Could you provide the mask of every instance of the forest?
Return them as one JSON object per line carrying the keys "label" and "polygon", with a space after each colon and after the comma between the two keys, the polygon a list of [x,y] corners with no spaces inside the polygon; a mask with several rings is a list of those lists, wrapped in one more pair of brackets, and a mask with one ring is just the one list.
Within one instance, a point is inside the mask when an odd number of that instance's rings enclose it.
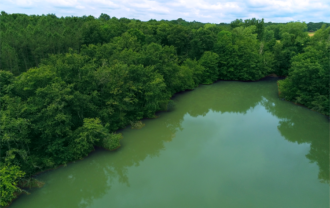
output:
{"label": "forest", "polygon": [[[192,90],[202,84],[211,84],[219,80],[257,81],[271,74],[284,78],[278,81],[279,94],[282,99],[296,103],[323,114],[329,117],[330,31],[330,24],[313,24],[302,22],[291,22],[283,24],[266,24],[263,19],[234,20],[229,24],[215,24],[196,22],[188,22],[182,19],[169,21],[165,20],[158,21],[152,19],[146,22],[134,19],[118,18],[103,14],[96,18],[92,16],[74,17],[57,17],[53,14],[43,15],[8,14],[2,10],[0,17],[1,58],[0,63],[0,99],[1,105],[0,142],[1,206],[6,206],[23,191],[22,184],[38,172],[57,167],[87,156],[96,145],[112,151],[120,146],[121,134],[116,134],[116,130],[136,124],[143,118],[154,118],[157,111],[166,111],[173,94],[187,90]],[[308,36],[309,29],[317,32],[312,37]]]}

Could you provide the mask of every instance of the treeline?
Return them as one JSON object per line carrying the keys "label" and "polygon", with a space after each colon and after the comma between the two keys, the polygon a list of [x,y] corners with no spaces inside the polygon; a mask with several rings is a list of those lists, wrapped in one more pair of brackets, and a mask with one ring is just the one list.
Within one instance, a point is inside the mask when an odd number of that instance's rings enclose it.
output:
{"label": "treeline", "polygon": [[[306,31],[310,32],[314,32],[318,30],[319,29],[321,29],[324,24],[327,28],[328,27],[330,26],[330,23],[320,22],[316,23],[312,22],[309,22],[308,24],[307,22],[307,26]],[[264,25],[266,27],[270,26],[283,25],[287,24],[288,23],[283,23],[269,22],[265,22]],[[228,25],[228,26],[233,23],[220,23],[220,25]],[[243,22],[243,20],[242,19],[238,19],[235,21],[239,21]],[[252,21],[250,20],[249,20],[247,21]],[[244,21],[246,21],[245,19]]]}
{"label": "treeline", "polygon": [[191,90],[201,84],[210,84],[218,80],[233,80],[256,81],[272,73],[289,77],[280,83],[281,96],[291,101],[298,102],[323,113],[329,116],[329,65],[330,61],[328,52],[330,29],[324,26],[311,38],[307,35],[305,23],[293,22],[283,25],[272,25],[265,28],[263,20],[235,20],[230,25],[187,22],[181,19],[173,21],[160,21],[152,20],[145,22],[123,18],[118,19],[102,13],[98,19],[91,16],[58,18],[54,15],[32,16],[21,14],[7,14],[3,11],[0,16],[1,32],[1,69],[0,73],[1,89],[0,99],[1,105],[1,160],[1,207],[7,204],[22,190],[16,186],[23,177],[30,177],[37,172],[55,167],[86,156],[96,146],[102,146],[108,149],[113,149],[119,146],[120,135],[114,134],[115,131],[146,117],[154,117],[155,112],[166,109],[172,95],[180,91]]}
{"label": "treeline", "polygon": [[312,31],[314,32],[318,30],[318,29],[322,29],[321,28],[324,24],[327,28],[328,27],[330,26],[330,23],[321,22],[317,23],[310,22],[308,23],[307,24],[307,29],[308,31]]}

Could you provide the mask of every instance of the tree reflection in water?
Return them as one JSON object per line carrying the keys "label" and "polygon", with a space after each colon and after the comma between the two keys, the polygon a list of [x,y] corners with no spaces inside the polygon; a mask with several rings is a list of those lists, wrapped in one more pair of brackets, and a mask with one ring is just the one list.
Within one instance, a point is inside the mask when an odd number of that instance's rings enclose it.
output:
{"label": "tree reflection in water", "polygon": [[[61,183],[66,193],[73,193],[69,195],[57,193],[54,189],[41,188],[43,189],[33,191],[34,194],[41,194],[40,201],[33,207],[78,207],[82,208],[91,205],[95,199],[103,197],[111,188],[111,184],[116,183],[120,183],[130,186],[128,175],[127,177],[128,167],[137,166],[148,157],[157,157],[164,148],[164,144],[174,138],[177,131],[182,129],[181,125],[187,113],[193,117],[204,116],[211,111],[225,113],[245,114],[258,105],[262,105],[270,113],[280,119],[278,126],[278,130],[285,139],[291,142],[304,143],[310,144],[310,151],[306,156],[311,162],[315,162],[319,168],[319,180],[329,184],[329,139],[324,137],[319,138],[315,135],[315,131],[323,132],[328,130],[323,126],[319,126],[317,121],[313,122],[313,119],[320,119],[315,112],[309,112],[307,119],[305,114],[301,114],[302,107],[280,100],[277,96],[277,88],[274,77],[260,81],[236,85],[235,82],[225,82],[221,81],[217,83],[218,87],[207,85],[201,86],[193,91],[176,94],[173,99],[176,104],[173,111],[157,113],[159,116],[165,118],[157,120],[157,125],[153,125],[152,119],[145,119],[147,126],[139,130],[120,130],[124,135],[121,148],[114,152],[108,152],[99,148],[89,156],[81,161],[70,164],[66,167],[55,170],[50,174],[46,173],[40,175],[41,180],[47,180],[45,187],[52,186]],[[59,171],[64,172],[55,180],[52,179],[52,173]],[[28,197],[23,195],[11,205],[14,207],[20,206],[20,199]],[[125,141],[125,134],[131,134],[137,140]],[[57,199],[56,204],[48,204],[53,200],[55,194]],[[78,165],[82,166],[79,168],[74,168]],[[148,129],[148,134],[144,133]],[[282,103],[286,103],[284,107]]]}

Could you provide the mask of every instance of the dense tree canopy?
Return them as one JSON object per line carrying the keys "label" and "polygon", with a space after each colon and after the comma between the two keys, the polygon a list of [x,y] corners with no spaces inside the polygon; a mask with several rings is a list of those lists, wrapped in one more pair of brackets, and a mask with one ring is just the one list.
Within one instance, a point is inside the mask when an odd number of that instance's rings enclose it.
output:
{"label": "dense tree canopy", "polygon": [[323,27],[314,34],[316,35],[312,37],[308,46],[303,48],[304,52],[297,55],[292,58],[292,62],[288,78],[279,82],[281,95],[284,98],[304,105],[312,109],[320,112],[329,116],[329,100],[330,88],[329,83],[330,77],[330,27],[327,28]]}
{"label": "dense tree canopy", "polygon": [[0,71],[1,91],[0,143],[1,147],[0,157],[2,206],[7,205],[19,190],[16,186],[19,179],[24,176],[29,177],[35,173],[47,169],[84,157],[96,146],[102,146],[110,150],[118,147],[121,136],[113,133],[117,130],[142,119],[154,117],[155,112],[166,109],[172,94],[186,90],[191,90],[201,84],[210,84],[218,80],[234,80],[255,81],[273,73],[282,76],[289,76],[284,80],[279,82],[281,94],[285,99],[300,103],[329,116],[329,69],[330,27],[324,26],[311,38],[307,35],[307,23],[298,22],[276,25],[272,24],[266,27],[263,20],[235,20],[230,25],[222,24],[205,24],[197,22],[187,22],[181,19],[170,21],[160,21],[152,20],[145,22],[124,18],[118,19],[102,13],[98,19],[91,16],[58,18],[53,14],[39,16],[19,14],[0,13],[1,59]]}

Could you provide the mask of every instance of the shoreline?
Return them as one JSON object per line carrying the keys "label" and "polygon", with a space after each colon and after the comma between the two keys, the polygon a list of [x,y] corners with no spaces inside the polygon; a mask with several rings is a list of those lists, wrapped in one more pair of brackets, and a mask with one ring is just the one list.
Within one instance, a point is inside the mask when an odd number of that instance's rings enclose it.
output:
{"label": "shoreline", "polygon": [[[117,151],[121,146],[118,147],[113,150],[109,150],[105,148],[98,146],[94,146],[94,149],[90,152],[84,157],[83,158],[71,161],[65,164],[59,165],[55,167],[47,169],[37,172],[29,177],[32,178],[33,178],[41,174],[58,169],[62,167],[66,167],[66,166],[76,162],[84,159],[92,154],[98,149],[98,150],[102,149],[106,151]],[[275,74],[270,74],[258,80],[250,80],[246,81],[238,80],[224,80],[220,79],[212,83],[213,84],[220,81],[231,81],[250,82],[255,82],[260,81],[267,78],[278,78],[280,77]],[[200,85],[193,89],[189,89],[173,94],[170,100],[176,96],[182,93],[188,92],[193,90],[202,85],[204,84],[200,84]],[[16,195],[16,196],[5,208],[9,207],[12,203],[13,202],[17,199],[24,193],[23,189],[21,192]],[[160,110],[154,113],[156,114],[162,112],[167,112],[167,110]],[[128,125],[124,127],[117,130],[118,131],[120,131],[130,126],[131,125]],[[158,118],[158,116],[154,117],[156,118],[151,118],[153,119]],[[22,189],[25,187],[21,187],[17,186]],[[151,119],[149,118],[142,118],[145,119]],[[43,187],[38,187],[41,188]]]}
{"label": "shoreline", "polygon": [[330,115],[327,115],[320,112],[307,107],[307,106],[304,105],[299,103],[284,99],[283,97],[282,99],[280,95],[281,93],[279,89],[279,85],[277,81],[277,86],[278,94],[279,98],[283,101],[289,102],[296,105],[306,108],[307,108],[307,109],[320,114],[328,118],[329,122],[330,120]]}
{"label": "shoreline", "polygon": [[[90,152],[84,157],[83,158],[71,161],[66,164],[59,165],[55,167],[43,170],[38,172],[34,174],[30,177],[28,178],[32,178],[36,180],[37,180],[35,177],[41,174],[59,169],[60,168],[65,167],[69,165],[77,162],[83,160],[88,157],[95,152],[101,150],[111,152],[117,151],[121,146],[118,147],[112,150],[109,150],[105,148],[98,146],[94,146],[94,150],[93,150]],[[25,187],[17,186],[18,187],[21,189],[21,192],[14,194],[16,195],[8,205],[2,208],[7,208],[16,200],[18,200],[21,195],[25,194],[29,195],[29,192],[24,189],[25,188],[29,188],[29,187]],[[39,181],[39,182],[44,183],[41,187],[30,187],[31,190],[31,188],[42,188],[45,184],[43,181]]]}
{"label": "shoreline", "polygon": [[[94,146],[94,149],[90,152],[84,157],[83,158],[71,161],[65,164],[59,165],[55,167],[47,169],[37,172],[29,177],[33,178],[41,174],[58,169],[62,167],[66,167],[66,166],[76,162],[84,159],[92,154],[97,151],[102,150],[107,151],[114,152],[121,148],[121,144],[120,146],[112,150],[107,149],[103,147],[98,146]],[[220,79],[211,84],[213,84],[220,81],[230,81],[249,82],[254,82],[261,81],[268,78],[272,78],[285,79],[286,77],[287,76],[282,76],[282,77],[275,74],[269,74],[262,78],[257,80],[247,80],[249,81],[241,80],[224,80]],[[290,102],[296,105],[301,106],[313,111],[321,114],[325,116],[330,120],[330,117],[317,111],[311,109],[301,104],[286,100],[280,97],[281,92],[279,90],[279,86],[278,82],[276,82],[277,86],[278,96],[281,100]],[[21,192],[16,194],[15,198],[6,206],[3,208],[8,208],[15,200],[19,199],[20,196],[26,192],[23,188],[25,187],[23,187],[17,186],[23,190]],[[173,94],[170,100],[176,96],[182,93],[188,92],[193,90],[195,89],[193,89],[189,89]],[[154,119],[160,117],[156,115],[157,113],[166,112],[167,112],[167,110],[160,110],[156,112],[155,112],[156,117],[152,118],[147,118],[147,117],[140,120],[147,119]],[[131,125],[128,125],[124,127],[117,130],[118,131],[120,131],[130,126]],[[40,187],[30,187],[33,188],[42,188],[42,186]],[[195,88],[196,89],[198,87],[204,84],[201,84]],[[39,182],[43,183],[42,181]]]}

